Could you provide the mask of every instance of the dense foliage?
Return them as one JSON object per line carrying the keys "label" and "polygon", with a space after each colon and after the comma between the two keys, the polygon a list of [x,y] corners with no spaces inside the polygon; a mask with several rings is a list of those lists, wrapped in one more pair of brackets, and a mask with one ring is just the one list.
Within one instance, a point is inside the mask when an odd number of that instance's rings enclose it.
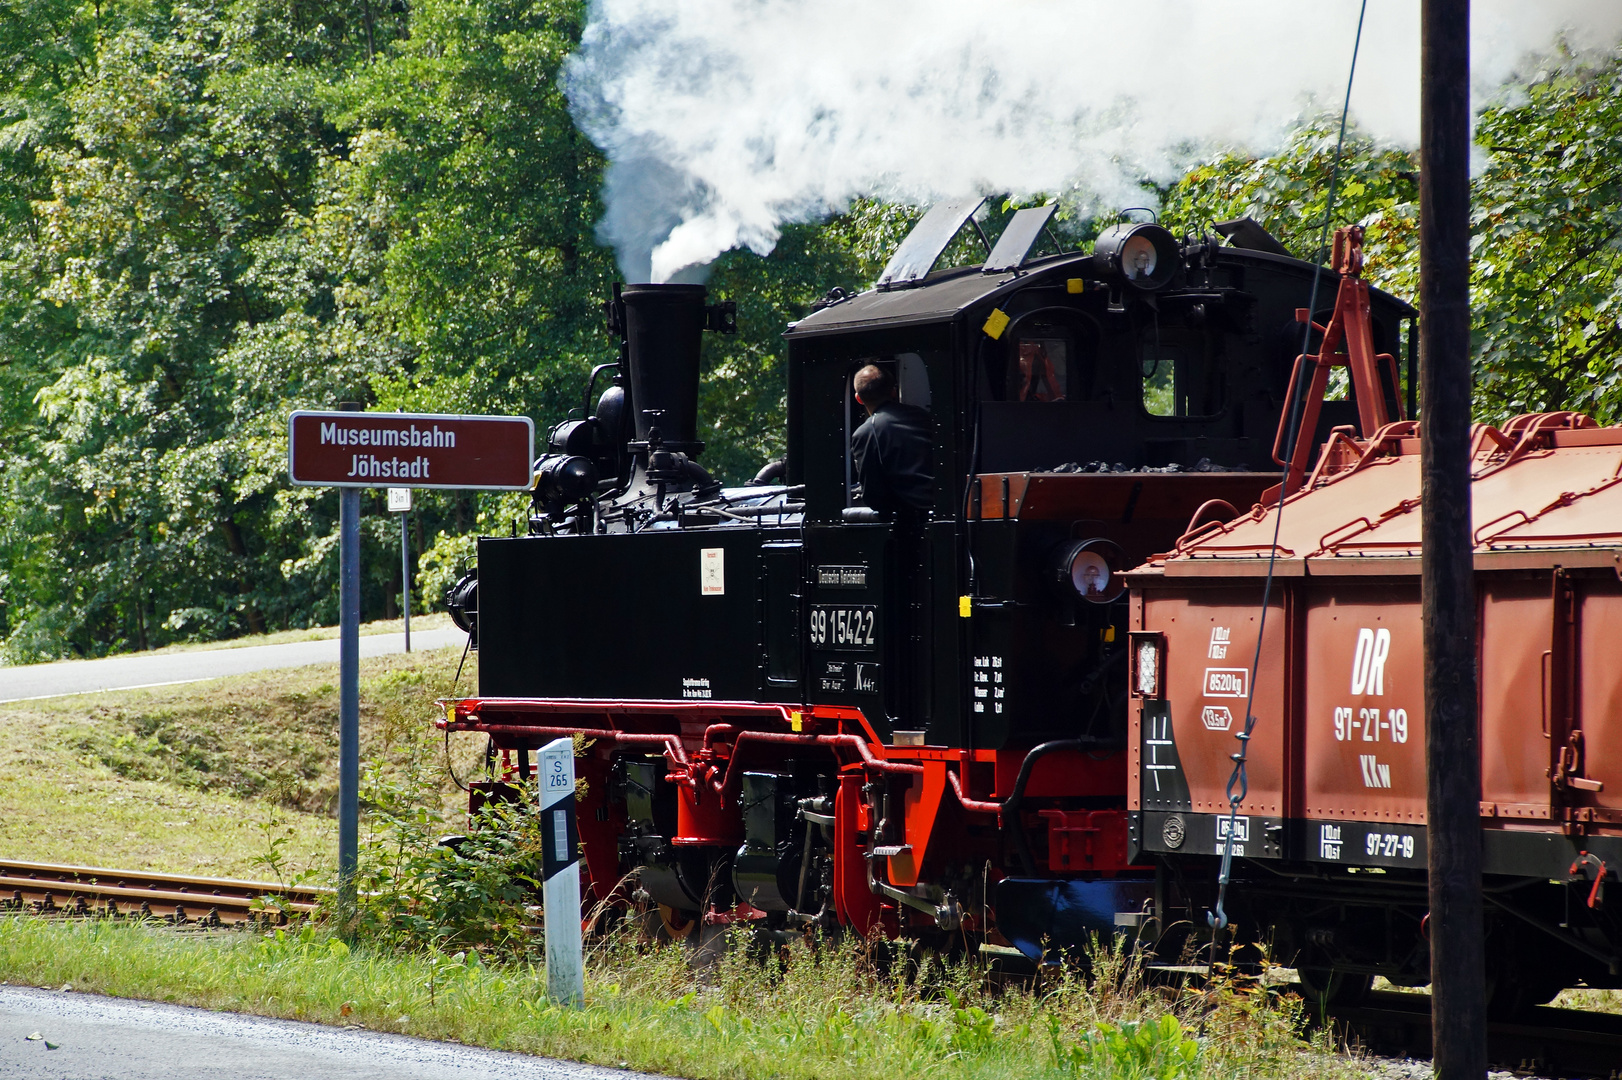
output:
{"label": "dense foliage", "polygon": [[[1477,414],[1482,420],[1501,421],[1524,412],[1578,410],[1608,424],[1622,419],[1622,173],[1615,165],[1622,153],[1622,56],[1600,59],[1555,55],[1535,76],[1507,87],[1477,121],[1479,162],[1473,182],[1473,303]],[[1167,221],[1194,230],[1209,222],[1245,215],[1255,217],[1297,254],[1309,258],[1318,250],[1338,128],[1329,118],[1304,125],[1280,154],[1259,159],[1224,153],[1196,167],[1163,194]],[[1412,301],[1418,289],[1418,154],[1377,145],[1354,130],[1348,135],[1333,220],[1366,226],[1371,281]]]}
{"label": "dense foliage", "polygon": [[[611,354],[598,307],[614,275],[612,256],[594,241],[602,158],[574,127],[556,73],[580,34],[584,4],[562,0],[426,0],[408,5],[367,1],[203,0],[193,3],[0,2],[0,424],[4,424],[0,558],[6,652],[12,661],[142,647],[334,620],[336,498],[329,492],[289,489],[284,474],[286,412],[356,398],[377,409],[530,413],[544,428],[577,402],[583,372]],[[744,298],[744,333],[712,357],[713,457],[728,476],[748,475],[778,446],[782,393],[776,333],[829,284],[855,285],[862,270],[848,243],[824,229],[794,229],[772,260],[732,259],[716,270],[720,287]],[[422,566],[436,586],[451,574],[470,530],[505,527],[513,501],[421,494],[414,546],[438,547]],[[365,546],[367,616],[395,615],[400,587],[395,526],[368,495]]]}
{"label": "dense foliage", "polygon": [[[584,0],[0,0],[0,616],[8,660],[83,655],[335,620],[335,496],[285,483],[285,413],[355,398],[376,409],[525,412],[544,430],[578,403],[584,372],[611,354],[598,307],[616,271],[595,236],[603,158],[574,126],[557,74],[583,29]],[[1477,181],[1477,315],[1480,404],[1494,418],[1529,409],[1582,408],[1610,420],[1618,413],[1616,280],[1622,208],[1615,162],[1622,134],[1619,64],[1560,58],[1481,121],[1484,167]],[[912,212],[862,202],[834,222],[790,226],[772,257],[731,252],[712,268],[711,289],[740,301],[739,337],[709,343],[703,397],[707,465],[731,481],[745,478],[782,447],[783,326],[829,288],[869,282]],[[1315,247],[1334,132],[1311,123],[1275,158],[1213,157],[1161,194],[1170,220],[1187,226],[1249,212],[1302,253]],[[1416,166],[1410,155],[1353,139],[1336,218],[1365,220],[1380,282],[1407,296],[1414,290]],[[423,493],[415,518],[419,605],[430,604],[478,529],[505,529],[516,500]],[[395,615],[400,584],[396,526],[367,496],[365,606],[368,617]]]}

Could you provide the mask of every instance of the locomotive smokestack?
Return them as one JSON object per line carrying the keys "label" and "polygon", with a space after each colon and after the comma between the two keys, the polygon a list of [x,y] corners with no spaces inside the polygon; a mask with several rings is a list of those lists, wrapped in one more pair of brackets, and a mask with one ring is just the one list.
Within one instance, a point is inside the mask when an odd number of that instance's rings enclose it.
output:
{"label": "locomotive smokestack", "polygon": [[665,449],[696,456],[703,444],[697,441],[697,403],[702,333],[709,320],[705,286],[682,284],[630,284],[619,289],[619,328],[626,344],[630,398],[633,405],[636,440],[646,442],[650,427],[658,426]]}

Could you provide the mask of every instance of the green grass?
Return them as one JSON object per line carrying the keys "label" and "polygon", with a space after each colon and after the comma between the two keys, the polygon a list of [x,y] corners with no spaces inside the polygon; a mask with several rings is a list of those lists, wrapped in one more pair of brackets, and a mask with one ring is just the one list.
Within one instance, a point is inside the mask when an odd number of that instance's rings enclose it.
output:
{"label": "green grass", "polygon": [[694,1078],[767,1078],[837,1080],[873,1077],[1028,1078],[1083,1076],[1103,1080],[1305,1077],[1334,1080],[1362,1075],[1354,1060],[1298,1037],[1300,1003],[1243,987],[1220,986],[1202,993],[1145,989],[1117,962],[1104,960],[1091,987],[1075,979],[1058,982],[1039,996],[1015,990],[992,995],[972,966],[951,966],[923,987],[881,976],[860,941],[813,950],[797,944],[760,962],[736,947],[715,966],[695,972],[683,947],[650,947],[623,936],[597,948],[588,965],[586,1008],[576,1011],[548,1004],[543,970],[528,964],[489,965],[464,955],[402,954],[346,947],[320,934],[181,934],[134,925],[11,918],[0,920],[0,977],[11,982],[80,990],[388,1031]]}
{"label": "green grass", "polygon": [[[319,883],[329,877],[335,849],[337,667],[322,664],[167,687],[0,704],[0,857],[259,879],[278,876],[266,860],[281,862],[285,876],[306,874]],[[450,648],[361,660],[362,747],[365,757],[387,762],[426,752],[436,698],[450,694],[461,649]],[[463,772],[472,769],[475,738],[459,735],[451,744]],[[465,798],[445,779],[438,790],[447,807]],[[464,692],[474,684],[471,658],[460,685]]]}

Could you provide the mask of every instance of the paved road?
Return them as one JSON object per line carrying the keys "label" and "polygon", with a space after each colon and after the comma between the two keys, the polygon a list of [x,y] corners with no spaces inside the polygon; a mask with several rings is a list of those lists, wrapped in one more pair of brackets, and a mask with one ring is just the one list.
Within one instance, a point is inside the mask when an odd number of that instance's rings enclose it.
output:
{"label": "paved road", "polygon": [[[333,639],[236,648],[127,655],[91,660],[78,660],[13,667],[0,666],[0,703],[85,693],[186,683],[263,670],[338,662],[339,642]],[[417,651],[464,644],[467,635],[452,627],[412,632],[412,648]],[[360,650],[362,658],[403,652],[403,634],[373,634],[360,637]]]}
{"label": "paved road", "polygon": [[0,987],[0,1075],[16,1080],[406,1080],[638,1080],[642,1074],[399,1036],[82,994]]}

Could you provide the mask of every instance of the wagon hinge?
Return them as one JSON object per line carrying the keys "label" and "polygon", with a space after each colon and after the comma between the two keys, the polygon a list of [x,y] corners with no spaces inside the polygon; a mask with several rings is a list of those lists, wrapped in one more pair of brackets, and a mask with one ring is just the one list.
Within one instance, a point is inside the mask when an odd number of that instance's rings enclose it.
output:
{"label": "wagon hinge", "polygon": [[1599,792],[1604,790],[1603,782],[1586,778],[1580,775],[1583,771],[1583,732],[1579,729],[1569,733],[1566,745],[1560,748],[1556,763],[1547,773],[1555,786],[1586,792]]}

